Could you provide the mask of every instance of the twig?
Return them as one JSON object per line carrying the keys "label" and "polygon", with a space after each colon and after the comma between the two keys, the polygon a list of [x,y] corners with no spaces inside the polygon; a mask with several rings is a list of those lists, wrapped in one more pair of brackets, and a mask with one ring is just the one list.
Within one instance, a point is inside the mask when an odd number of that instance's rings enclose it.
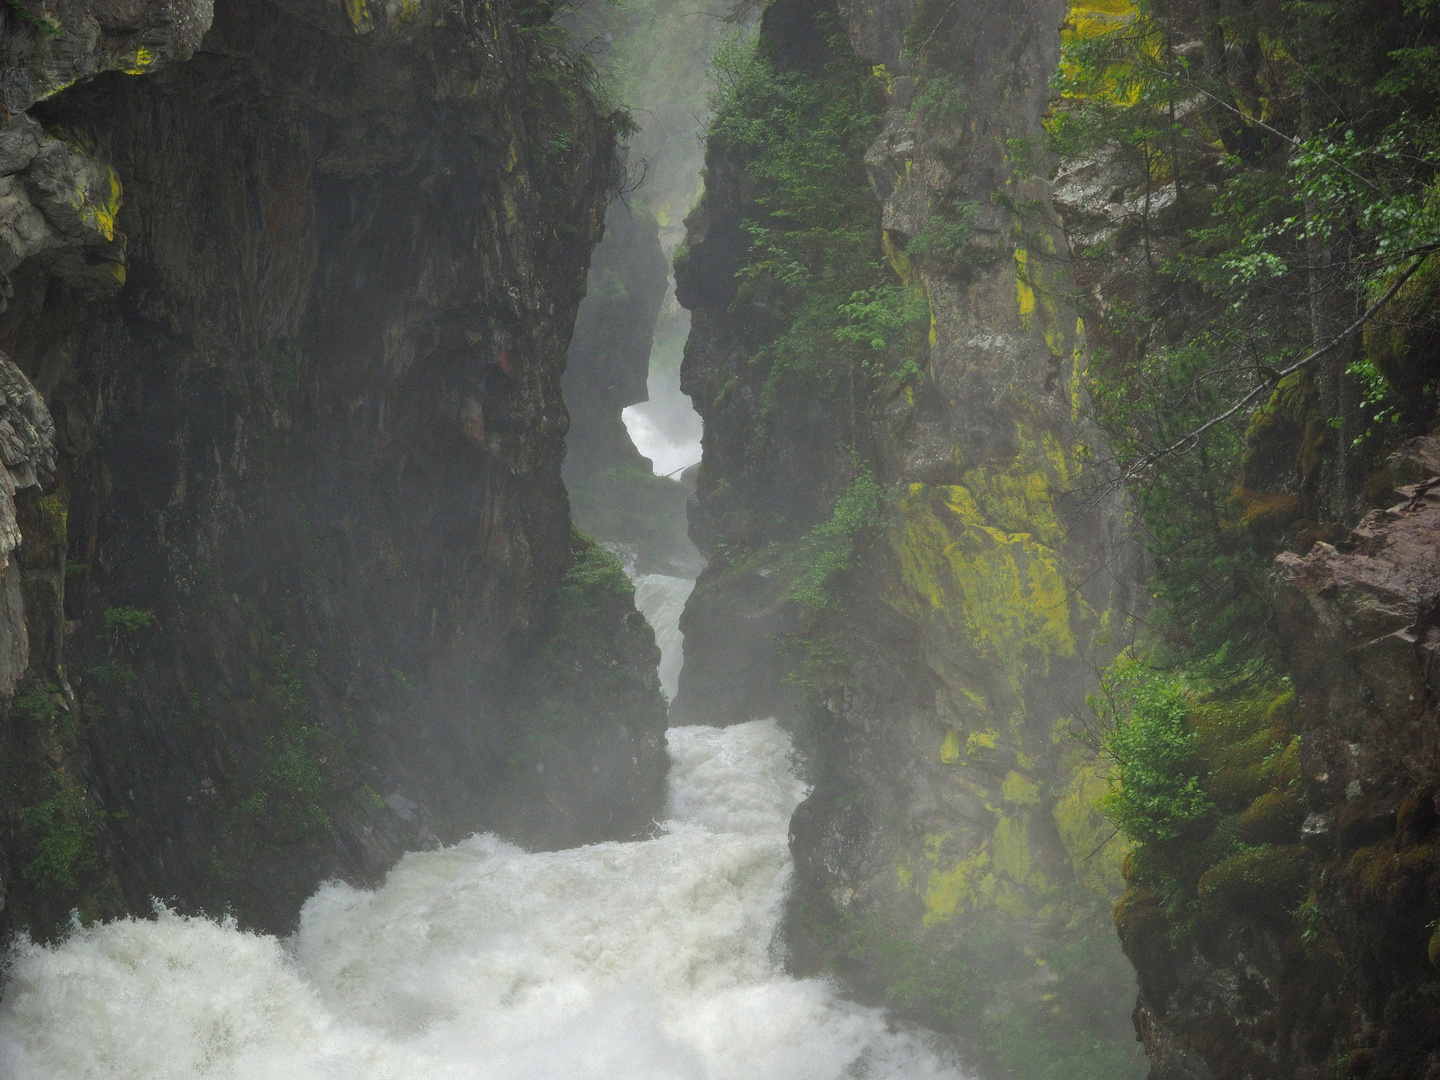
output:
{"label": "twig", "polygon": [[1122,485],[1148,466],[1195,443],[1205,432],[1233,416],[1256,398],[1262,392],[1273,387],[1284,378],[1330,352],[1362,329],[1373,317],[1421,267],[1432,253],[1440,249],[1440,242],[1410,252],[1418,257],[1409,267],[1396,277],[1384,294],[1347,328],[1327,343],[1296,362],[1277,372],[1271,372],[1266,380],[1253,388],[1226,410],[1180,438],[1170,445],[1143,456],[1134,463],[1116,483]]}
{"label": "twig", "polygon": [[951,0],[922,44],[916,49],[914,54],[917,59],[923,59],[924,53],[946,19],[960,0]]}
{"label": "twig", "polygon": [[1088,861],[1118,835],[1120,830],[1117,828],[1081,861],[1083,862]]}

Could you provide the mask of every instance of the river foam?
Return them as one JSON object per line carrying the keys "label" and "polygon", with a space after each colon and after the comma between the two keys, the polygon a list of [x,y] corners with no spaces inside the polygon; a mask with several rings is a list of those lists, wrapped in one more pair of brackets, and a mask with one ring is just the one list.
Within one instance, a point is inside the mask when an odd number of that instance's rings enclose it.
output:
{"label": "river foam", "polygon": [[772,720],[724,728],[671,729],[670,821],[654,839],[533,854],[486,834],[445,849],[406,855],[376,891],[326,884],[304,906],[299,931],[285,943],[226,924],[167,912],[78,930],[56,947],[19,946],[0,1003],[0,1076],[22,1080],[100,1078],[276,1080],[466,1078],[477,1080],[812,1080],[958,1077],[924,1037],[896,1029],[884,1013],[843,1002],[826,982],[786,977],[772,951],[790,867],[785,828],[804,791],[790,769],[788,738]]}

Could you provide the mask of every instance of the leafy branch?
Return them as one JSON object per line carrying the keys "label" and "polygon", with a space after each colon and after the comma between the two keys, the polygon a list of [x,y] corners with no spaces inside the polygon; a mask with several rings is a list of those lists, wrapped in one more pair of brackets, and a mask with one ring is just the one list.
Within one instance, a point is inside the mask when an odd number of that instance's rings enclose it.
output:
{"label": "leafy branch", "polygon": [[22,0],[4,0],[7,7],[21,20],[39,29],[42,34],[56,37],[65,36],[65,31],[58,25],[39,15],[33,13],[23,6]]}

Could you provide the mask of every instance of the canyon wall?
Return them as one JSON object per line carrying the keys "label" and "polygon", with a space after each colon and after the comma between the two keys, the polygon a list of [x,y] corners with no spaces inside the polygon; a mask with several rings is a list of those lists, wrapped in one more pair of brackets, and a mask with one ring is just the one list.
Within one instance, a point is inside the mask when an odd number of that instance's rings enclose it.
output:
{"label": "canyon wall", "polygon": [[[1440,1075],[1440,814],[1437,810],[1437,690],[1435,604],[1440,591],[1440,509],[1431,480],[1399,489],[1400,502],[1367,515],[1345,540],[1279,556],[1272,583],[1277,633],[1294,688],[1257,703],[1243,698],[1208,702],[1189,718],[1206,768],[1202,786],[1215,811],[1181,837],[1187,856],[1154,844],[1143,864],[1126,868],[1131,884],[1115,910],[1115,923],[1141,981],[1136,1023],[1157,1080],[1263,1077],[1400,1079]],[[1177,902],[1163,884],[1177,879],[1194,887],[1192,903]]]}
{"label": "canyon wall", "polygon": [[[1155,558],[1151,639],[1114,683],[1125,706],[1107,715],[1125,783],[1109,805],[1134,847],[1123,868],[1128,885],[1113,918],[1141,985],[1135,1020],[1156,1080],[1440,1077],[1440,870],[1436,842],[1435,599],[1440,590],[1435,509],[1438,275],[1422,256],[1436,233],[1424,211],[1382,218],[1399,200],[1431,198],[1436,154],[1424,130],[1437,112],[1436,86],[1413,73],[1440,30],[1429,10],[1382,0],[1324,9],[1224,3],[1132,5],[1105,1],[1070,6],[1051,125],[1060,154],[1054,196],[1066,225],[1103,423],[1122,457],[1139,462],[1133,486]],[[1152,784],[1140,774],[1163,759],[1165,779]]]}
{"label": "canyon wall", "polygon": [[608,202],[622,181],[613,148],[620,119],[594,105],[586,72],[546,5],[310,1],[81,3],[4,7],[6,313],[0,316],[9,440],[5,455],[20,533],[5,572],[4,872],[7,924],[45,933],[68,919],[148,909],[152,898],[282,930],[319,879],[374,880],[404,848],[454,840],[482,827],[542,847],[632,835],[648,826],[663,797],[665,720],[653,642],[618,563],[572,528],[560,474],[568,418],[560,386],[568,338]]}
{"label": "canyon wall", "polygon": [[689,218],[687,247],[676,260],[679,294],[694,320],[681,374],[706,427],[691,534],[709,562],[685,611],[686,661],[673,713],[687,722],[729,723],[776,714],[795,729],[815,789],[791,822],[796,876],[785,933],[790,965],[800,973],[831,972],[861,995],[959,1037],[985,1076],[1138,1076],[1145,1069],[1129,1027],[1135,987],[1109,927],[1123,849],[1093,805],[1107,784],[1093,747],[1072,736],[1072,720],[1144,605],[1140,548],[1091,411],[1064,241],[1049,207],[1043,152],[1034,152],[1058,54],[1062,5],[848,4],[785,0],[766,7],[755,55],[721,56],[721,105],[708,137],[705,196]]}

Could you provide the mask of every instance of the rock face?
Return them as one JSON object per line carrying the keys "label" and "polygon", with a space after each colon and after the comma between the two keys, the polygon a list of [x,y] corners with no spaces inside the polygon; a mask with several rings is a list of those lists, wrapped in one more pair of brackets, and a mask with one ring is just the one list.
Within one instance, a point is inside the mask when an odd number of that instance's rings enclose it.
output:
{"label": "rock face", "polygon": [[1315,1050],[1330,1036],[1332,1055],[1344,1058],[1346,1074],[1390,1078],[1440,1075],[1440,866],[1440,621],[1440,475],[1398,491],[1404,501],[1387,510],[1370,512],[1339,548],[1319,542],[1306,556],[1283,554],[1275,566],[1275,606],[1278,628],[1303,710],[1301,777],[1309,813],[1300,834],[1317,859],[1314,881],[1318,911],[1338,951],[1344,975],[1341,987],[1356,1007],[1334,1030],[1307,1018],[1296,1025],[1298,1038]]}
{"label": "rock face", "polygon": [[[682,384],[705,420],[704,451],[690,533],[710,561],[685,612],[686,662],[674,711],[687,720],[726,723],[777,713],[798,730],[816,787],[791,824],[797,873],[786,934],[794,969],[837,973],[862,994],[957,1034],[988,1076],[1040,1075],[1052,1067],[1120,1077],[1138,1070],[1128,1023],[1134,986],[1109,934],[1107,898],[1119,892],[1119,856],[1092,804],[1105,785],[1092,753],[1066,731],[1138,605],[1139,556],[1122,503],[1092,463],[1106,457],[1084,390],[1084,354],[1044,183],[1015,165],[1006,146],[1039,130],[1064,5],[827,5],[799,0],[767,6],[758,46],[770,83],[740,71],[739,86],[788,86],[789,100],[875,94],[874,125],[837,175],[867,177],[874,199],[846,227],[868,231],[868,256],[891,267],[866,296],[918,297],[921,319],[915,374],[878,379],[862,360],[825,395],[775,376],[785,359],[764,331],[776,300],[753,282],[760,234],[787,181],[783,155],[758,161],[739,148],[750,129],[722,121],[708,143],[706,196],[689,219],[688,252],[676,262],[680,298],[694,313]],[[865,311],[843,308],[836,342]]]}
{"label": "rock face", "polygon": [[1217,891],[1220,866],[1201,879],[1202,898],[1209,882],[1215,921],[1190,937],[1175,940],[1155,899],[1131,892],[1117,909],[1116,922],[1140,976],[1141,994],[1135,1017],[1157,1080],[1221,1077],[1406,1078],[1440,1076],[1440,940],[1434,917],[1440,906],[1440,730],[1436,710],[1440,631],[1434,618],[1440,590],[1440,476],[1400,490],[1405,502],[1369,514],[1341,545],[1318,543],[1305,555],[1286,553],[1277,558],[1273,580],[1276,623],[1299,701],[1299,786],[1304,805],[1267,840],[1290,847],[1255,850],[1287,854],[1288,871],[1274,855],[1255,857],[1239,886]]}
{"label": "rock face", "polygon": [[1287,552],[1277,558],[1275,611],[1287,658],[1306,716],[1303,773],[1307,799],[1316,815],[1308,829],[1315,838],[1332,833],[1338,806],[1361,798],[1391,815],[1410,793],[1440,780],[1440,728],[1436,725],[1434,679],[1440,647],[1440,543],[1440,485],[1434,478],[1399,491],[1406,501],[1363,518],[1342,549],[1318,542],[1305,556]]}
{"label": "rock face", "polygon": [[[3,835],[9,923],[47,931],[77,905],[92,915],[147,908],[152,896],[282,929],[320,878],[374,879],[402,849],[487,828],[542,846],[630,835],[648,825],[663,795],[663,706],[654,669],[657,651],[616,564],[571,528],[560,470],[568,414],[560,392],[564,356],[589,257],[618,178],[612,118],[596,110],[544,9],[435,0],[418,3],[227,2],[208,4],[100,2],[49,7],[64,37],[7,14],[6,99],[14,114],[0,160],[31,158],[12,175],[48,229],[0,233],[41,238],[6,264],[14,291],[0,325],[0,345],[14,361],[15,402],[32,383],[55,419],[56,478],[19,499],[21,624],[7,572],[9,657],[28,644],[29,663],[3,727]],[[29,474],[0,446],[17,488]]]}

